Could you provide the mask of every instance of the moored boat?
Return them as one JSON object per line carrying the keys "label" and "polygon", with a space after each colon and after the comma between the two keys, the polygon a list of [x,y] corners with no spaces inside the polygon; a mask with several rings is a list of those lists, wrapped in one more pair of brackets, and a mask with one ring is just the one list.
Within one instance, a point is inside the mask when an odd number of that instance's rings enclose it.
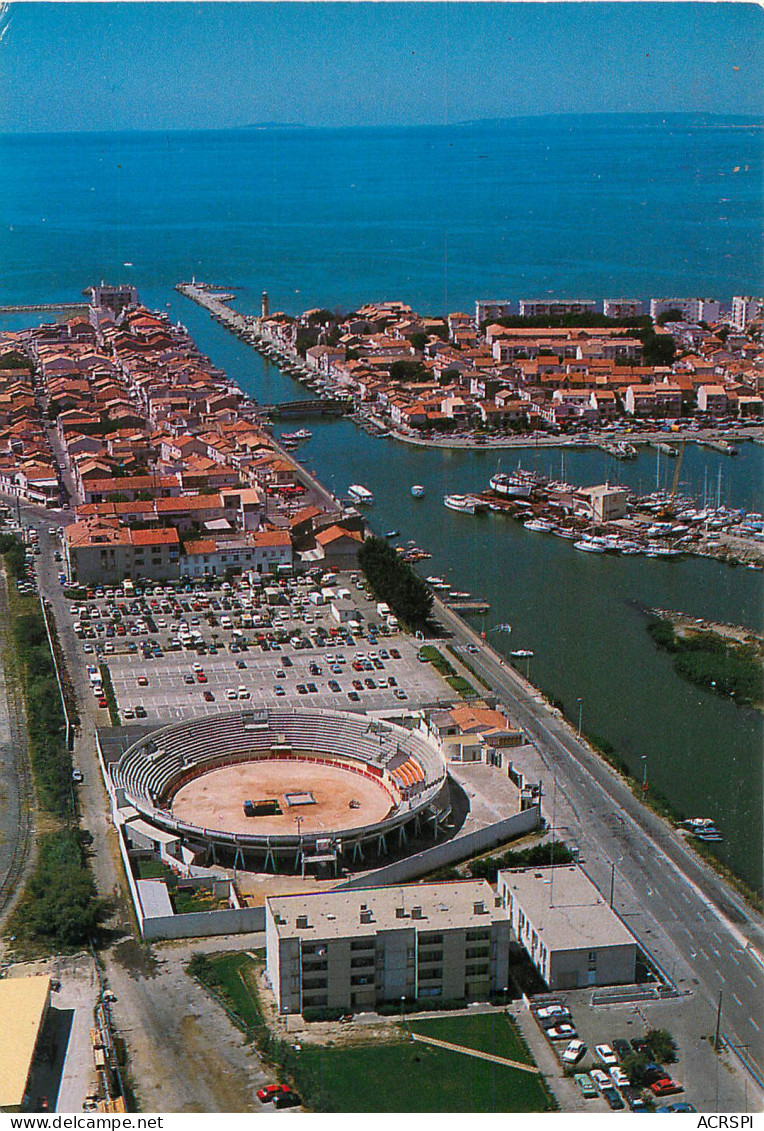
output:
{"label": "moored boat", "polygon": [[417,484],[411,486],[410,492],[412,496],[416,498],[420,498],[424,496],[425,492],[424,486]]}
{"label": "moored boat", "polygon": [[373,493],[369,489],[362,485],[358,484],[351,484],[348,489],[348,493],[353,501],[360,505],[371,505],[374,501]]}

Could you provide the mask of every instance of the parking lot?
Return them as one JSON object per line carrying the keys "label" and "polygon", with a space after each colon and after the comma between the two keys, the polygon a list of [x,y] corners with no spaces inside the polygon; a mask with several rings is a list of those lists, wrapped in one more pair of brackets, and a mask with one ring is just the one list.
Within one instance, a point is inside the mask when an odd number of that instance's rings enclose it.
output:
{"label": "parking lot", "polygon": [[[317,572],[308,577],[280,579],[278,583],[202,583],[178,587],[156,585],[141,591],[94,589],[68,609],[87,664],[108,663],[121,719],[173,720],[238,707],[263,707],[276,701],[283,705],[377,711],[395,707],[405,709],[452,699],[451,691],[429,664],[419,662],[417,642],[385,624],[356,574],[324,575]],[[332,609],[340,601],[345,622],[340,625]]]}

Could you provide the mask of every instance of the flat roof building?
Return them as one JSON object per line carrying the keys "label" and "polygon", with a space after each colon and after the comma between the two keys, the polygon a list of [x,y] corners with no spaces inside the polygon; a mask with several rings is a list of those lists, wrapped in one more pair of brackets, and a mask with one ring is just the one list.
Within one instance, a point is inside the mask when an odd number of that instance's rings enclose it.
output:
{"label": "flat roof building", "polygon": [[47,974],[28,977],[2,979],[0,983],[0,1112],[13,1112],[21,1109],[38,1040],[44,1024],[50,1000],[51,979]]}
{"label": "flat roof building", "polygon": [[490,999],[491,993],[507,986],[510,929],[507,915],[487,881],[467,881],[386,887],[279,896],[266,899],[267,974],[281,1013],[299,1013],[312,1006],[350,1010],[374,1009],[380,1002],[423,999],[466,1001]]}
{"label": "flat roof building", "polygon": [[509,916],[514,934],[551,990],[573,989],[579,987],[634,983],[635,978],[637,945],[633,936],[618,916],[608,905],[596,887],[577,864],[499,872],[498,891]]}

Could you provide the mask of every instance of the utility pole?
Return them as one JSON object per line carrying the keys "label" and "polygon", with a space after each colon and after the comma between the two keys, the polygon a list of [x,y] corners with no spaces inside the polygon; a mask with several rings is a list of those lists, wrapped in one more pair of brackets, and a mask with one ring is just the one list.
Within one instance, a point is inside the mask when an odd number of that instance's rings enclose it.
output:
{"label": "utility pole", "polygon": [[716,1023],[714,1045],[715,1050],[718,1052],[720,1048],[720,1032],[722,1008],[722,1002],[723,994],[720,989],[719,993]]}
{"label": "utility pole", "polygon": [[609,904],[612,910],[614,901],[614,885],[615,863],[611,861],[611,870],[610,893]]}
{"label": "utility pole", "polygon": [[577,733],[579,738],[581,737],[582,729],[582,711],[583,701],[580,696],[577,701],[578,703],[578,731]]}

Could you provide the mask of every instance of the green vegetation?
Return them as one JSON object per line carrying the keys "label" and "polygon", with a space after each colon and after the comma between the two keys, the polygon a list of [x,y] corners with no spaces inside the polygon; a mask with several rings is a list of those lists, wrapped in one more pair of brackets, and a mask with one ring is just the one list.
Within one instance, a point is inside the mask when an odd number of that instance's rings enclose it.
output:
{"label": "green vegetation", "polygon": [[670,334],[657,334],[650,324],[640,331],[638,336],[642,342],[642,356],[643,364],[647,366],[669,366],[673,363],[676,352],[674,340]]}
{"label": "green vegetation", "polygon": [[38,856],[33,874],[25,892],[11,917],[8,929],[19,941],[58,952],[73,950],[92,940],[107,910],[106,902],[99,899],[87,859],[87,848],[90,838],[89,834],[73,826],[45,835],[40,839]]}
{"label": "green vegetation", "polygon": [[433,597],[426,584],[408,563],[402,561],[400,557],[384,538],[372,537],[365,540],[358,552],[358,563],[377,599],[386,602],[400,621],[412,627],[422,628],[426,626],[432,609]]}
{"label": "green vegetation", "polygon": [[6,533],[0,533],[0,554],[4,555],[6,568],[10,577],[15,581],[23,578],[25,571],[25,551],[23,543],[17,536]]}
{"label": "green vegetation", "polygon": [[563,841],[549,841],[518,850],[509,850],[499,855],[482,857],[468,863],[466,871],[469,878],[486,879],[491,883],[495,882],[499,870],[572,863],[574,855]]}
{"label": "green vegetation", "polygon": [[[12,614],[11,625],[14,661],[24,696],[29,751],[38,806],[49,816],[47,832],[40,838],[34,870],[26,889],[9,922],[8,929],[19,942],[40,950],[71,950],[91,941],[107,912],[107,903],[99,899],[87,857],[90,834],[79,828],[76,798],[72,784],[72,761],[65,742],[64,719],[58,685],[42,612],[35,602],[22,602],[33,611]],[[11,545],[6,552],[6,563],[15,550]]]}
{"label": "green vegetation", "polygon": [[[514,1112],[553,1110],[554,1102],[541,1076],[404,1038],[381,1043],[354,1044],[343,1047],[304,1045],[300,1057],[304,1078],[318,1086],[322,1109],[337,1112]],[[523,1062],[532,1063],[512,1021],[503,1013],[409,1022],[406,1026],[406,1036],[411,1031]]]}
{"label": "green vegetation", "polygon": [[468,681],[458,674],[453,666],[436,647],[428,645],[420,649],[419,654],[420,658],[432,664],[435,669],[441,674],[452,689],[466,699],[477,697],[477,691]]}
{"label": "green vegetation", "polygon": [[432,379],[429,371],[420,361],[402,359],[392,363],[390,367],[390,380],[407,383],[422,381],[429,381]]}
{"label": "green vegetation", "polygon": [[43,617],[39,607],[33,612],[13,617],[12,634],[18,660],[25,703],[30,754],[38,802],[43,809],[62,819],[70,819],[74,813],[74,802],[71,777],[72,768],[70,755],[65,743],[64,720],[58,686]]}
{"label": "green vegetation", "polygon": [[634,1052],[624,1058],[622,1066],[632,1082],[638,1086],[643,1084],[645,1071],[648,1064],[655,1062],[663,1065],[675,1063],[677,1058],[677,1045],[671,1034],[666,1029],[650,1029],[646,1035],[647,1051],[643,1053]]}
{"label": "green vegetation", "polygon": [[762,684],[762,650],[755,645],[731,641],[710,630],[697,630],[688,635],[678,634],[668,621],[656,618],[648,623],[648,631],[656,646],[672,654],[674,667],[680,676],[721,696],[732,698],[738,704],[762,708],[764,698]]}
{"label": "green vegetation", "polygon": [[[518,316],[506,316],[490,321],[490,324],[503,326],[507,328],[565,328],[569,327],[584,328],[622,328],[626,330],[641,329],[651,325],[650,315],[645,315],[622,319],[614,319],[596,312],[570,314],[553,317],[547,316],[522,317]],[[484,331],[489,322],[485,320],[480,326]]]}
{"label": "green vegetation", "polygon": [[449,644],[446,647],[449,652],[457,658],[464,668],[468,670],[478,682],[482,684],[486,689],[491,690],[491,684],[479,673],[476,670],[472,664],[463,654],[458,652],[453,645]]}
{"label": "green vegetation", "polygon": [[106,663],[100,663],[99,668],[103,684],[104,694],[112,726],[120,726],[120,719],[116,697],[114,690],[109,668]]}

